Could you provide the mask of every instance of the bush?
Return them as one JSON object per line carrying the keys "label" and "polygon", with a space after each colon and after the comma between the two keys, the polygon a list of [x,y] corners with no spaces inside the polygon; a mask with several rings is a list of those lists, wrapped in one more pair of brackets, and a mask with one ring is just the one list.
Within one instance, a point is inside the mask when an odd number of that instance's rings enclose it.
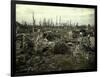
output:
{"label": "bush", "polygon": [[54,53],[57,54],[66,54],[64,53],[70,54],[71,53],[68,46],[63,42],[62,41],[58,41],[58,43],[57,41],[54,47]]}

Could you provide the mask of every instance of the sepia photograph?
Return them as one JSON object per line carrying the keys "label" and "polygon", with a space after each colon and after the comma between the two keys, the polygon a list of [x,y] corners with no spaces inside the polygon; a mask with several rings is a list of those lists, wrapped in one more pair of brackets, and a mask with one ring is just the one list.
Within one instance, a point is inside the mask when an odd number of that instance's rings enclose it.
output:
{"label": "sepia photograph", "polygon": [[15,7],[15,14],[16,19],[15,23],[16,27],[16,46],[15,48],[16,52],[15,58],[16,56],[15,62],[16,60],[16,68],[15,70],[16,74],[25,73],[30,74],[39,74],[52,72],[56,72],[67,71],[66,74],[68,71],[91,70],[95,69],[97,68],[96,63],[96,28],[95,15],[96,11],[95,8],[79,7],[72,7],[65,5],[67,6],[60,6],[42,5],[36,4],[32,3],[34,4],[16,4]]}

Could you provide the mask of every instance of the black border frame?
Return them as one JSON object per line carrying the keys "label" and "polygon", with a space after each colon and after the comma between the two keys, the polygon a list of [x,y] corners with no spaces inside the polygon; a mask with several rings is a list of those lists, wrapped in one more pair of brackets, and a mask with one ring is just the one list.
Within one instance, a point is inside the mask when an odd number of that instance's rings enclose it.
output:
{"label": "black border frame", "polygon": [[[73,73],[86,72],[90,72],[97,71],[97,6],[95,5],[87,5],[73,4],[58,3],[43,2],[39,2],[29,1],[16,1],[12,0],[11,3],[11,76],[22,76],[37,75],[54,74],[69,73]],[[16,67],[16,4],[21,4],[34,5],[38,5],[51,6],[55,6],[60,7],[58,6],[63,7],[71,7],[86,8],[94,8],[95,10],[95,48],[96,46],[95,53],[95,57],[96,55],[95,60],[95,69],[82,70],[78,70],[74,71],[76,70],[66,71],[68,70],[64,71],[54,71],[41,73],[33,74],[31,72],[27,74],[28,73],[24,73],[16,74],[16,69],[15,71]]]}

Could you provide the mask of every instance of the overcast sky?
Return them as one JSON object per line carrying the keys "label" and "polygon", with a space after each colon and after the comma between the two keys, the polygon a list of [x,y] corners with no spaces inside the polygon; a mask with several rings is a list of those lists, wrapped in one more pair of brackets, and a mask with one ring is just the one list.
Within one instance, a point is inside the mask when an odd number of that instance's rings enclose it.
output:
{"label": "overcast sky", "polygon": [[[32,23],[32,17],[34,12],[34,18],[36,19],[36,23],[37,23],[41,20],[42,22],[44,17],[45,18],[48,20],[48,19],[52,20],[51,19],[55,22],[61,20],[62,23],[63,22],[68,22],[68,24],[71,20],[71,23],[77,23],[77,21],[80,25],[87,24],[85,25],[89,24],[94,25],[94,9],[90,8],[78,8],[74,7],[76,8],[72,7],[63,7],[51,6],[47,6],[33,5],[17,4],[16,5],[16,19],[17,21],[23,23],[21,22],[25,21],[30,24]],[[61,19],[60,18],[61,16]]]}

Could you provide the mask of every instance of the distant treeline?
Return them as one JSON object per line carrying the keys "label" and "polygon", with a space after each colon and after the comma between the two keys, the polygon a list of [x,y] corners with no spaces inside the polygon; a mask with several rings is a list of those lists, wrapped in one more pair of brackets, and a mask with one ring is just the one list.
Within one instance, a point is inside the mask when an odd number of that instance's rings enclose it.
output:
{"label": "distant treeline", "polygon": [[[62,29],[60,28],[65,29],[68,31],[72,30],[75,31],[73,30],[77,31],[75,30],[85,31],[83,30],[87,31],[86,30],[89,32],[91,32],[95,31],[95,30],[94,26],[89,25],[91,24],[85,25],[81,25],[81,26],[77,24],[73,26],[74,25],[68,25],[66,24],[62,26],[58,26],[54,25],[51,26],[50,24],[46,25],[47,21],[45,24],[36,25],[34,21],[33,25],[30,25],[25,22],[24,23],[20,23],[16,21],[16,32],[19,33],[32,33],[34,28],[34,32],[35,31],[38,29],[44,30],[47,29],[47,30],[52,29]],[[88,29],[90,30],[87,30]]]}

